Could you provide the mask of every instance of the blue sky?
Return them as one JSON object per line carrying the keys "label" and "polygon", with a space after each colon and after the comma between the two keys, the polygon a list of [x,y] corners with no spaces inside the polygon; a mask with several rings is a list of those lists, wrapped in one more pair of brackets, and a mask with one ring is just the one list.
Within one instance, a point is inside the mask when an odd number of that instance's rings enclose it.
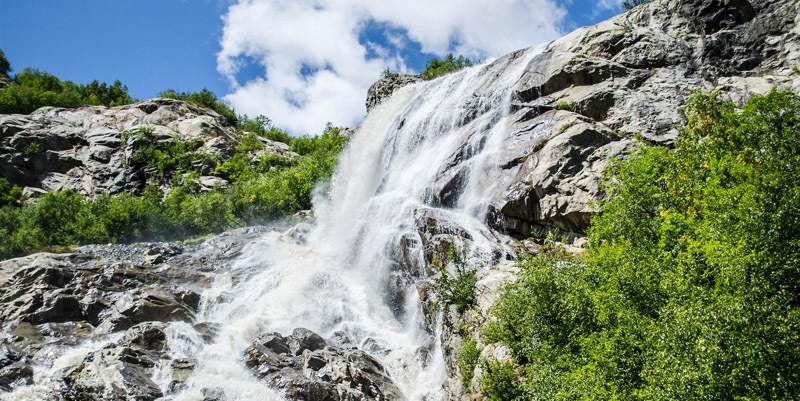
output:
{"label": "blue sky", "polygon": [[363,102],[366,88],[385,68],[418,73],[428,58],[453,52],[484,59],[558,37],[578,27],[597,23],[618,13],[620,0],[411,0],[393,3],[368,0],[147,0],[125,1],[93,0],[0,0],[0,45],[15,72],[31,65],[77,83],[121,79],[135,98],[146,99],[169,87],[185,92],[207,88],[231,103],[240,113],[268,115],[276,124],[296,134],[315,132],[329,120],[338,125],[352,125],[364,117]]}

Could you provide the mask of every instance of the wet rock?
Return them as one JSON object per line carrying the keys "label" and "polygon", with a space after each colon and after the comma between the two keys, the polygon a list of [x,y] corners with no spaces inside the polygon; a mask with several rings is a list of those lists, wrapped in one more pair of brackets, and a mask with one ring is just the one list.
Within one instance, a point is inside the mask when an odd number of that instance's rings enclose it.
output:
{"label": "wet rock", "polygon": [[90,354],[77,366],[69,370],[64,379],[66,387],[64,394],[67,399],[97,400],[140,400],[145,401],[154,400],[163,396],[162,390],[149,378],[156,361],[145,352],[132,348],[113,344]]}
{"label": "wet rock", "polygon": [[117,343],[125,346],[137,346],[149,351],[161,352],[166,350],[167,337],[165,331],[167,324],[159,322],[145,322],[137,325],[127,330],[123,337]]}
{"label": "wet rock", "polygon": [[309,330],[304,328],[298,328],[293,330],[292,335],[287,338],[287,344],[289,348],[294,355],[301,355],[305,350],[314,351],[322,349],[328,344],[323,338]]}
{"label": "wet rock", "polygon": [[283,391],[286,397],[291,400],[328,400],[332,401],[347,400],[403,400],[402,395],[379,363],[364,351],[352,348],[345,349],[329,344],[318,335],[306,329],[295,329],[293,334],[285,338],[279,334],[271,333],[259,336],[245,352],[246,364],[256,376],[264,379],[273,387]]}
{"label": "wet rock", "polygon": [[24,354],[11,350],[6,344],[0,344],[0,390],[5,391],[10,391],[19,386],[33,384],[33,370],[29,363],[31,362]]}
{"label": "wet rock", "polygon": [[193,373],[196,367],[197,361],[193,359],[180,358],[171,361],[170,366],[172,370],[172,380],[169,386],[171,392],[176,392],[186,388],[186,382]]}
{"label": "wet rock", "polygon": [[224,392],[221,388],[215,387],[210,388],[204,388],[200,391],[203,397],[203,401],[223,401],[228,400]]}

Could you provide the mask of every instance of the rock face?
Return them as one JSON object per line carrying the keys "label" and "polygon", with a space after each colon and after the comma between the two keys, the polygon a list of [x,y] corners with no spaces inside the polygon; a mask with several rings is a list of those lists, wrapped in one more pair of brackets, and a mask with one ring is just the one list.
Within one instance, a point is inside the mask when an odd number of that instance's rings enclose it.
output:
{"label": "rock face", "polygon": [[402,87],[412,83],[418,82],[422,80],[419,75],[403,74],[392,74],[375,82],[368,90],[366,101],[366,107],[368,111],[375,106],[380,103],[385,99],[391,96],[393,92]]}
{"label": "rock face", "polygon": [[[143,163],[137,163],[134,157],[137,150],[145,146],[163,144],[173,141],[196,144],[193,151],[209,160],[223,161],[235,153],[235,146],[240,144],[234,128],[228,125],[227,120],[211,110],[187,102],[171,99],[157,98],[137,103],[111,108],[97,106],[68,109],[44,107],[28,115],[0,115],[0,175],[11,183],[25,188],[26,194],[48,191],[72,190],[88,195],[103,193],[138,192],[152,179],[158,176],[158,170]],[[202,185],[224,184],[220,178],[208,176],[213,173],[213,166],[198,162],[191,169],[200,173]],[[291,156],[288,145],[263,139],[266,151]]]}
{"label": "rock face", "polygon": [[[558,228],[564,233],[584,233],[594,211],[590,204],[603,196],[598,184],[602,171],[611,158],[622,156],[632,145],[631,137],[639,132],[645,141],[668,144],[675,140],[682,120],[681,111],[694,90],[719,90],[730,100],[741,104],[754,94],[764,94],[774,86],[800,91],[800,30],[799,3],[788,0],[656,0],[597,25],[580,29],[548,45],[544,51],[532,60],[516,86],[514,128],[508,139],[510,145],[501,162],[513,178],[506,192],[495,200],[489,224],[520,238],[530,235],[532,231]],[[528,140],[534,133],[547,139],[535,146]]]}
{"label": "rock face", "polygon": [[[191,360],[173,359],[167,354],[167,324],[174,321],[192,324],[200,337],[209,342],[214,337],[214,328],[194,319],[200,300],[199,292],[211,283],[208,275],[233,263],[246,245],[273,228],[251,227],[221,234],[196,245],[153,243],[130,245],[94,245],[82,247],[72,254],[41,253],[0,262],[0,391],[10,391],[17,387],[33,383],[33,366],[52,364],[51,356],[62,354],[64,349],[91,341],[107,344],[55,374],[64,384],[64,391],[55,398],[83,400],[155,400],[166,392],[180,389],[193,367]],[[152,380],[158,365],[169,365],[174,377],[169,388],[161,388]]]}
{"label": "rock face", "polygon": [[[533,57],[516,85],[512,103],[513,122],[505,142],[507,146],[499,161],[509,187],[492,202],[487,223],[496,230],[522,239],[536,233],[557,228],[572,239],[583,236],[595,211],[591,205],[604,196],[599,184],[602,172],[612,158],[625,156],[627,151],[637,145],[633,135],[639,134],[644,142],[671,145],[679,135],[678,127],[683,124],[681,113],[694,90],[718,90],[725,99],[741,105],[754,95],[765,94],[774,87],[800,93],[800,2],[788,0],[655,0],[605,22],[578,30],[547,45],[542,53]],[[481,377],[480,365],[475,369],[472,383],[462,384],[458,361],[464,327],[479,328],[485,324],[489,306],[495,301],[500,283],[515,279],[514,266],[502,263],[480,273],[476,289],[478,305],[467,313],[460,313],[454,306],[442,313],[441,343],[448,374],[444,399],[464,401],[481,398],[476,378]],[[510,357],[508,349],[501,344],[482,344],[478,330],[474,330],[482,358],[503,360]],[[425,286],[419,285],[422,304],[431,303]],[[521,56],[522,52],[516,52],[495,61],[502,64]],[[443,185],[439,199],[448,199],[447,185]],[[452,174],[441,179],[446,183],[458,175]]]}
{"label": "rock face", "polygon": [[263,378],[274,387],[283,390],[286,397],[291,400],[349,401],[366,400],[387,401],[404,399],[401,393],[378,362],[364,351],[354,348],[345,348],[331,345],[318,335],[306,329],[298,328],[289,337],[284,337],[277,333],[270,333],[259,336],[245,352],[245,363],[256,376]]}

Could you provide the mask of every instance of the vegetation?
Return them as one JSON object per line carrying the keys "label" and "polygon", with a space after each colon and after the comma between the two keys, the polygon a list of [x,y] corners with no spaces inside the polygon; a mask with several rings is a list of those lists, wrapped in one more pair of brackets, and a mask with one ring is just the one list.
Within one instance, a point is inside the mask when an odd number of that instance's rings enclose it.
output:
{"label": "vegetation", "polygon": [[[178,92],[172,89],[168,89],[160,92],[158,96],[168,98],[185,101],[192,103],[199,106],[208,108],[213,110],[226,119],[230,125],[236,126],[239,120],[233,109],[226,103],[218,99],[214,93],[204,88],[204,89],[198,92]],[[247,120],[245,116],[243,120]]]}
{"label": "vegetation", "polygon": [[[0,90],[0,113],[13,113],[28,114],[43,106],[70,107],[77,107],[87,105],[97,105],[114,106],[127,104],[133,101],[127,91],[127,87],[117,80],[112,84],[100,83],[96,80],[86,85],[78,85],[70,81],[62,81],[57,77],[46,72],[31,68],[27,68],[21,72],[15,75],[10,85]],[[7,63],[4,58],[0,60],[0,64]]]}
{"label": "vegetation", "polygon": [[687,123],[673,149],[641,146],[606,170],[605,188],[611,196],[600,205],[602,212],[590,228],[588,250],[580,257],[547,255],[520,258],[521,275],[516,282],[507,286],[492,312],[496,319],[483,332],[484,343],[503,342],[513,351],[513,365],[492,363],[480,387],[486,399],[610,400],[796,400],[800,393],[800,207],[800,97],[791,92],[775,92],[752,99],[740,112],[714,94],[696,94],[686,109]]}
{"label": "vegetation", "polygon": [[564,101],[560,101],[555,105],[554,109],[557,110],[563,110],[575,112],[577,107],[576,103],[571,101],[569,102]]}
{"label": "vegetation", "polygon": [[12,69],[9,62],[1,48],[0,50],[0,75],[8,75],[8,74]]}
{"label": "vegetation", "polygon": [[[477,276],[475,271],[469,268],[466,264],[466,255],[459,252],[451,248],[447,258],[444,260],[439,259],[438,257],[434,259],[433,268],[440,273],[433,283],[433,288],[438,297],[437,305],[442,308],[451,305],[456,305],[460,312],[473,306],[476,301],[474,290],[477,282]],[[448,259],[452,266],[452,270],[448,264]]]}
{"label": "vegetation", "polygon": [[648,3],[653,0],[625,0],[622,5],[623,9],[626,10],[630,10],[635,7],[642,4]]}
{"label": "vegetation", "polygon": [[[261,223],[292,214],[299,210],[311,208],[312,188],[330,178],[346,139],[335,127],[329,125],[321,136],[296,138],[290,141],[292,148],[302,151],[302,157],[291,159],[272,153],[256,155],[262,144],[256,133],[245,135],[234,156],[223,164],[199,150],[200,142],[175,140],[167,142],[155,142],[152,127],[144,127],[135,133],[127,133],[125,140],[132,140],[137,148],[129,163],[145,165],[156,170],[155,183],[169,183],[173,186],[166,195],[155,185],[149,185],[139,197],[125,194],[116,196],[100,195],[93,199],[68,191],[47,194],[34,204],[21,205],[22,193],[19,187],[12,186],[4,179],[0,179],[0,235],[5,239],[0,245],[0,260],[58,246],[97,243],[114,243],[150,240],[176,240],[209,234],[244,225]],[[204,169],[230,180],[230,185],[201,192],[197,180]]]}
{"label": "vegetation", "polygon": [[438,77],[464,68],[473,66],[473,61],[462,56],[455,57],[451,54],[448,54],[448,56],[441,60],[437,58],[433,58],[427,61],[425,69],[421,72],[421,77],[426,80],[430,80]]}

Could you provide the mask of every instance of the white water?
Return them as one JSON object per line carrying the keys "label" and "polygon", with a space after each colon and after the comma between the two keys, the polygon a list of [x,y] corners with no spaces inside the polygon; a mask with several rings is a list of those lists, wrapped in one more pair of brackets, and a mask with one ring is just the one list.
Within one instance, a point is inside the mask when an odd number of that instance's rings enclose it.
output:
{"label": "white water", "polygon": [[[417,218],[421,212],[434,210],[432,194],[442,185],[442,176],[464,168],[466,179],[455,207],[435,211],[438,216],[468,232],[473,240],[464,242],[474,265],[489,264],[498,241],[487,230],[484,220],[489,200],[509,184],[501,180],[497,162],[507,134],[512,89],[537,49],[530,49],[517,57],[457,72],[440,79],[404,87],[370,113],[341,156],[327,196],[315,199],[316,222],[286,234],[270,233],[249,246],[229,271],[216,272],[215,282],[203,295],[196,321],[219,324],[219,330],[212,344],[206,344],[189,324],[175,322],[168,330],[170,354],[174,358],[196,358],[199,364],[185,391],[165,397],[181,400],[202,400],[201,389],[220,387],[229,400],[281,400],[280,394],[271,390],[249,372],[243,362],[243,352],[259,334],[273,331],[289,335],[294,328],[305,327],[329,339],[340,330],[357,344],[378,351],[374,354],[409,400],[440,400],[446,374],[437,338],[424,329],[417,292],[412,284],[405,291],[404,313],[395,313],[386,300],[387,281],[394,265],[389,251],[403,235],[419,238]],[[153,378],[166,391],[171,375],[166,366]],[[427,362],[418,360],[420,346],[431,350]],[[421,252],[412,255],[414,264],[424,265]],[[458,154],[465,155],[453,163]]]}

